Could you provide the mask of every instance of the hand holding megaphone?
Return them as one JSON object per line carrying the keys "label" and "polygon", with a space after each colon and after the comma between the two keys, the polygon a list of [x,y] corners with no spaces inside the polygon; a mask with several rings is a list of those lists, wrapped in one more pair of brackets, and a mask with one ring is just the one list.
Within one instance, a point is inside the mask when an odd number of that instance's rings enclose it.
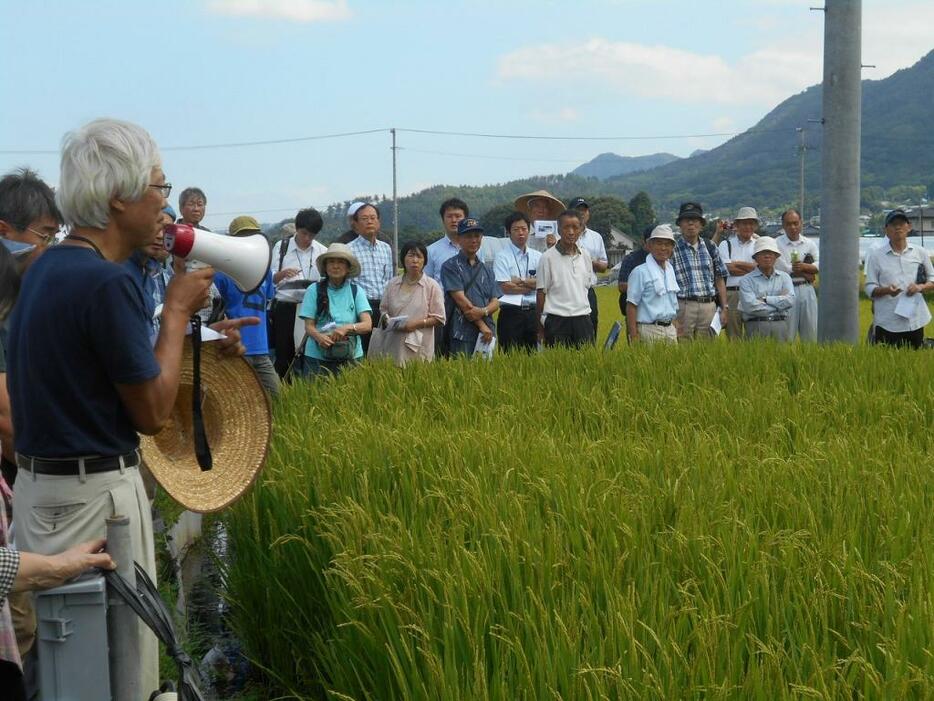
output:
{"label": "hand holding megaphone", "polygon": [[167,285],[162,314],[163,318],[167,313],[177,312],[186,319],[196,315],[199,311],[210,303],[210,290],[214,276],[214,269],[210,267],[205,267],[194,271],[174,275]]}
{"label": "hand holding megaphone", "polygon": [[188,260],[197,260],[207,264],[228,275],[242,292],[249,293],[257,289],[263,282],[269,270],[271,259],[271,249],[265,236],[259,233],[248,236],[235,237],[217,234],[182,224],[172,224],[165,227],[164,236],[164,247],[175,256]]}

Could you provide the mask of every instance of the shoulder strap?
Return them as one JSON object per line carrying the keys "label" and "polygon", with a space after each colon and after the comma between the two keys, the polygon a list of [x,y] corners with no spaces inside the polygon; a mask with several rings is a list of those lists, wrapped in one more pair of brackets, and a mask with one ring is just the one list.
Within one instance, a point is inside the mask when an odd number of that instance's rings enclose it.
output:
{"label": "shoulder strap", "polygon": [[328,287],[328,280],[326,278],[316,283],[317,287],[316,294],[316,323],[319,324],[325,315],[327,315],[329,310]]}
{"label": "shoulder strap", "polygon": [[477,269],[472,276],[465,286],[463,292],[465,296],[474,284],[481,273],[483,269],[483,263],[478,260],[477,265]]}
{"label": "shoulder strap", "polygon": [[293,237],[290,235],[280,240],[279,265],[279,270],[281,270],[285,256],[286,256],[289,243]]}

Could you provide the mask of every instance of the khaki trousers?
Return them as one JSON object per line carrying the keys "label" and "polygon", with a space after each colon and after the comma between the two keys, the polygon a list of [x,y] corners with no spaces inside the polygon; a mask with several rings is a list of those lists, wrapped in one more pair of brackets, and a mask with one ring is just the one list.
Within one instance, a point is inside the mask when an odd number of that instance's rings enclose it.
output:
{"label": "khaki trousers", "polygon": [[[20,469],[14,487],[13,516],[17,549],[47,555],[56,554],[85,541],[106,537],[106,519],[116,515],[128,516],[134,560],[140,564],[155,582],[156,576],[154,544],[150,507],[139,471],[136,467],[86,475],[83,481],[78,477],[36,474]],[[159,685],[157,639],[140,619],[141,689],[145,692],[144,701]]]}
{"label": "khaki trousers", "polygon": [[741,313],[739,309],[739,290],[727,290],[726,294],[727,304],[729,305],[728,318],[726,330],[727,334],[730,339],[741,339],[745,332],[745,328]]}
{"label": "khaki trousers", "polygon": [[710,324],[717,309],[715,302],[707,302],[703,303],[695,301],[680,299],[679,304],[679,310],[675,322],[677,329],[677,337],[679,341],[704,340],[711,340],[713,337],[711,333]]}
{"label": "khaki trousers", "polygon": [[638,323],[639,340],[648,343],[677,343],[677,332],[674,325],[666,326],[662,326],[646,323]]}

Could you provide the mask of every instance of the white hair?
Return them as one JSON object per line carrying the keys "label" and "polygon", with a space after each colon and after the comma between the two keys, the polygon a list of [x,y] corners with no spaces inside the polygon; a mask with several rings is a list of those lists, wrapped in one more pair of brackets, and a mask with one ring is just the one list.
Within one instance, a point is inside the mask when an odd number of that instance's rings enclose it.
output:
{"label": "white hair", "polygon": [[56,196],[57,204],[67,225],[105,229],[110,218],[110,201],[114,198],[130,202],[137,201],[142,197],[150,183],[152,169],[161,165],[161,158],[156,143],[142,127],[128,122],[112,119],[99,119],[65,135],[62,148],[60,179]]}

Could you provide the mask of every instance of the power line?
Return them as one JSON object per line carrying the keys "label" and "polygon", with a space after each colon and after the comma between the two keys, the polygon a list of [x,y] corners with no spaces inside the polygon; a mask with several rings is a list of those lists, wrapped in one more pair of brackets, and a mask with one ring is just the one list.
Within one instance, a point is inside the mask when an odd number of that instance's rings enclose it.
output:
{"label": "power line", "polygon": [[410,148],[408,147],[398,147],[398,150],[416,153],[446,156],[482,159],[506,161],[525,162],[577,163],[581,163],[586,161],[586,159],[552,159],[499,156],[448,152]]}
{"label": "power line", "polygon": [[597,141],[650,140],[659,140],[724,137],[735,136],[743,134],[781,131],[794,132],[794,128],[782,128],[751,130],[740,132],[727,132],[696,134],[666,135],[628,135],[606,136],[555,136],[533,135],[503,134],[463,132],[401,128],[396,131],[419,134],[453,136],[502,139],[529,140]]}

